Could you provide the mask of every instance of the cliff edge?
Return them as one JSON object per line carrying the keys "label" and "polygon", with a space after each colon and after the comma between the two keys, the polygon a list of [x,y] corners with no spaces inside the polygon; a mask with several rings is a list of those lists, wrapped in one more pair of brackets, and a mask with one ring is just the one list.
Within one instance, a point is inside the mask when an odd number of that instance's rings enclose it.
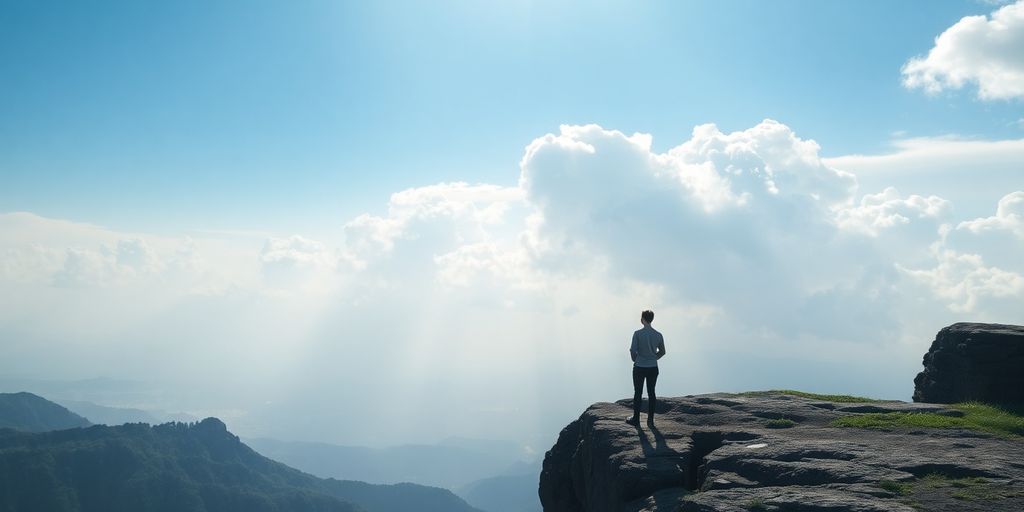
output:
{"label": "cliff edge", "polygon": [[854,512],[975,511],[1024,511],[1024,425],[1020,417],[994,408],[971,405],[950,406],[824,396],[782,391],[735,394],[716,394],[660,399],[656,426],[635,427],[622,421],[631,413],[631,400],[594,404],[564,429],[544,460],[539,492],[545,512],[622,511],[740,512],[754,510]]}

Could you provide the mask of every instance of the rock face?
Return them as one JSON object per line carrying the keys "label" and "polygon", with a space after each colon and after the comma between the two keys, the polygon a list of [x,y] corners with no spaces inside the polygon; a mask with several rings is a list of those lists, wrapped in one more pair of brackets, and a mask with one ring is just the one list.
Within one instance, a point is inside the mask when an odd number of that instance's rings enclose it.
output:
{"label": "rock face", "polygon": [[[555,445],[546,453],[538,491],[545,512],[661,511],[700,512],[753,510],[855,512],[972,511],[1024,511],[1024,443],[1018,438],[1006,438],[969,431],[939,429],[891,431],[831,426],[832,421],[843,416],[884,412],[930,412],[957,417],[961,412],[936,405],[899,402],[837,403],[779,393],[764,393],[753,395],[717,394],[660,399],[656,426],[633,427],[622,420],[631,414],[631,400],[594,404],[561,432]],[[963,481],[982,487],[990,499],[975,502],[953,496]],[[910,485],[934,481],[935,485]]]}
{"label": "rock face", "polygon": [[914,402],[951,403],[967,401],[978,401],[996,403],[1024,404],[1024,327],[1011,325],[968,323],[957,323],[940,330],[923,360],[925,368],[915,379]]}

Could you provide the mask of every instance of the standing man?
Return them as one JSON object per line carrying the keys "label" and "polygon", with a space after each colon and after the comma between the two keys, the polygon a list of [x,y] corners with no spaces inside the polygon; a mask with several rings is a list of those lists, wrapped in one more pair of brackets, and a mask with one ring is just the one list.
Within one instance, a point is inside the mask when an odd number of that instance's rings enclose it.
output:
{"label": "standing man", "polygon": [[656,398],[655,388],[659,372],[657,361],[666,354],[663,335],[651,327],[654,316],[654,312],[646,310],[641,313],[641,321],[643,328],[634,332],[629,353],[634,363],[633,372],[634,398],[633,402],[634,414],[625,422],[639,426],[639,420],[644,382],[646,381],[649,402],[647,424],[653,427],[655,414]]}

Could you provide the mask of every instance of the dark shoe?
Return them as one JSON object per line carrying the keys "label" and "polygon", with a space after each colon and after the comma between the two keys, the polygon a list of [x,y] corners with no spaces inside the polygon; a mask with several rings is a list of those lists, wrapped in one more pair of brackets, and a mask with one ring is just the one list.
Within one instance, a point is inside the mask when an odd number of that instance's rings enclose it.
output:
{"label": "dark shoe", "polygon": [[639,426],[640,422],[639,417],[635,416],[633,416],[626,419],[625,422],[631,425],[638,426]]}

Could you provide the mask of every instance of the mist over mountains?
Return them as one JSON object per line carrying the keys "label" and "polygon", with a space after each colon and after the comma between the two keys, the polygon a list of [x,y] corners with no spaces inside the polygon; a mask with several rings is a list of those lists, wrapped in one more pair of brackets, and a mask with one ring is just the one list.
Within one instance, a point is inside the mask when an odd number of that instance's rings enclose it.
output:
{"label": "mist over mountains", "polygon": [[490,477],[475,481],[459,489],[456,493],[471,505],[490,512],[539,512],[542,508],[537,496],[537,476],[539,469],[524,473]]}
{"label": "mist over mountains", "polygon": [[362,482],[316,478],[258,454],[229,432],[220,420],[211,417],[196,423],[170,423],[154,426],[137,423],[113,427],[89,424],[82,418],[53,403],[30,393],[0,394],[0,419],[5,427],[0,429],[0,509],[7,511],[108,511],[112,510],[155,511],[280,511],[393,512],[414,508],[418,510],[476,512],[473,508],[447,490],[411,484],[375,485]]}
{"label": "mist over mountains", "polygon": [[114,426],[126,423],[141,423],[156,424],[170,422],[194,422],[200,419],[196,417],[185,413],[168,413],[161,411],[154,411],[132,408],[113,407],[101,405],[92,402],[72,400],[62,400],[57,402],[78,414],[90,419],[92,423]]}
{"label": "mist over mountains", "polygon": [[411,482],[450,489],[472,505],[488,512],[526,512],[540,510],[537,494],[537,476],[540,471],[540,461],[536,459],[524,459],[524,454],[514,443],[506,442],[452,438],[433,445],[405,445],[383,448],[333,445],[325,443],[291,442],[263,438],[259,439],[245,439],[247,444],[266,456],[318,476],[342,479],[355,479],[376,483]]}
{"label": "mist over mountains", "polygon": [[10,429],[31,432],[41,432],[91,426],[89,421],[59,405],[27,392],[0,393],[0,429]]}
{"label": "mist over mountains", "polygon": [[31,510],[182,510],[346,510],[349,502],[369,512],[385,512],[409,509],[451,511],[520,512],[540,510],[535,488],[540,461],[525,461],[515,443],[453,438],[434,445],[412,445],[376,448],[257,439],[243,443],[215,418],[189,423],[176,422],[150,426],[155,415],[142,410],[107,407],[85,402],[70,402],[81,412],[96,412],[102,423],[131,420],[115,426],[98,425],[62,406],[31,393],[0,393],[0,505],[14,511]]}
{"label": "mist over mountains", "polygon": [[[514,445],[494,441],[489,445],[482,441],[473,442],[479,449],[470,449],[456,444],[416,445],[405,445],[383,448],[335,445],[326,443],[290,442],[263,438],[246,439],[246,443],[266,456],[317,475],[342,479],[356,479],[377,483],[412,482],[454,489],[478,480],[483,476],[495,476],[511,471],[516,472],[522,466],[533,467],[515,456]],[[484,452],[490,446],[490,453]]]}

